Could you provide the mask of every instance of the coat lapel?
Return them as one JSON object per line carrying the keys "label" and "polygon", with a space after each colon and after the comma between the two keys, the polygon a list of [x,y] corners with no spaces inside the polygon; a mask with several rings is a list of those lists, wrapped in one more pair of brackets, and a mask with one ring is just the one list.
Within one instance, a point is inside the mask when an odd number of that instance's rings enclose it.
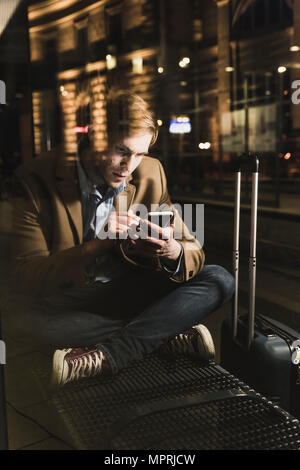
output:
{"label": "coat lapel", "polygon": [[116,211],[128,211],[129,208],[133,200],[136,191],[136,187],[128,182],[133,178],[129,177],[127,181],[126,187],[124,189],[118,196],[116,196],[114,205]]}
{"label": "coat lapel", "polygon": [[[67,211],[70,223],[75,232],[78,244],[82,243],[83,234],[82,208],[81,204],[76,163],[76,157],[65,157],[63,158],[58,158],[56,173],[56,180],[57,188]],[[136,190],[135,186],[128,182],[133,178],[131,174],[126,181],[126,186],[122,192],[115,198],[114,206],[116,211],[127,211],[132,203]]]}

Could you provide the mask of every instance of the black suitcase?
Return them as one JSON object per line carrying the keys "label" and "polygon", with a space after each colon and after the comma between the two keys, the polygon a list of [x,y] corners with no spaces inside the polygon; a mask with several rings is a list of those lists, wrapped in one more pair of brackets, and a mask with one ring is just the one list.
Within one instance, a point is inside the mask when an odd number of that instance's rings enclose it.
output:
{"label": "black suitcase", "polygon": [[[268,317],[260,314],[255,314],[256,257],[257,204],[258,186],[258,170],[259,162],[257,156],[248,154],[239,158],[235,168],[236,176],[233,255],[233,268],[235,279],[235,292],[232,304],[232,316],[223,321],[221,337],[221,365],[295,416],[300,418],[300,337],[299,333]],[[249,310],[247,315],[238,316],[238,286],[239,264],[239,235],[240,211],[241,172],[244,165],[252,171],[251,225],[249,271]],[[266,313],[271,315],[271,311]]]}

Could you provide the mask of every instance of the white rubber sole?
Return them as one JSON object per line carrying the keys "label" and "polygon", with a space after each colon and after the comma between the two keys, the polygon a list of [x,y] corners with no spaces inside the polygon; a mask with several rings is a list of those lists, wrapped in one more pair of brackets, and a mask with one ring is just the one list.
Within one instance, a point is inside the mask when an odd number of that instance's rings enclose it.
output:
{"label": "white rubber sole", "polygon": [[56,350],[53,357],[53,364],[52,373],[51,384],[54,386],[58,386],[63,384],[63,380],[64,376],[66,373],[65,367],[66,367],[65,357],[72,349],[73,348],[68,348],[70,349]]}
{"label": "white rubber sole", "polygon": [[215,358],[215,348],[213,339],[210,332],[206,326],[201,324],[200,324],[193,327],[199,333],[200,337],[202,337],[201,341],[206,351],[207,356],[209,360],[211,360]]}

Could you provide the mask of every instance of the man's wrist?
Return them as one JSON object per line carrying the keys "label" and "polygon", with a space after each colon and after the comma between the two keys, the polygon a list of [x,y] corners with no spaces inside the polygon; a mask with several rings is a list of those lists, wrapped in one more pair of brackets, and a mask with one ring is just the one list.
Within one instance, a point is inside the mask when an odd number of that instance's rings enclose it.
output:
{"label": "man's wrist", "polygon": [[167,271],[169,275],[174,275],[178,273],[181,268],[183,260],[183,248],[181,244],[179,244],[180,246],[180,251],[179,255],[175,260],[167,258],[163,259],[162,257],[161,260],[161,265],[165,271]]}
{"label": "man's wrist", "polygon": [[182,249],[182,245],[174,239],[172,241],[172,246],[171,246],[168,254],[164,256],[162,256],[162,260],[167,263],[176,263],[178,260],[180,256]]}
{"label": "man's wrist", "polygon": [[173,271],[176,269],[178,261],[173,259],[170,259],[165,257],[161,257],[161,264],[165,266],[168,270]]}

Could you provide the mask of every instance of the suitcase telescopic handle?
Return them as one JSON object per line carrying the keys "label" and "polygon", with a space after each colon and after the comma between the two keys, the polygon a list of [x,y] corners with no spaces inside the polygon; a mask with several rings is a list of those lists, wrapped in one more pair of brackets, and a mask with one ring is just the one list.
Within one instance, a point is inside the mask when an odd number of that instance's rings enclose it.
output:
{"label": "suitcase telescopic handle", "polygon": [[253,154],[249,153],[244,153],[235,160],[233,165],[235,173],[236,172],[246,171],[250,171],[253,173],[258,173],[259,169],[259,160],[257,156]]}
{"label": "suitcase telescopic handle", "polygon": [[234,165],[234,170],[236,174],[235,187],[234,231],[233,250],[233,269],[235,280],[235,293],[233,297],[232,310],[232,326],[233,339],[237,338],[238,299],[239,267],[239,243],[240,221],[240,205],[241,183],[241,174],[242,170],[251,171],[252,175],[251,213],[250,253],[249,256],[249,294],[248,317],[248,341],[247,345],[249,349],[254,336],[255,304],[256,270],[256,246],[257,224],[257,210],[258,188],[258,180],[259,160],[256,155],[248,154],[244,154],[237,159]]}

